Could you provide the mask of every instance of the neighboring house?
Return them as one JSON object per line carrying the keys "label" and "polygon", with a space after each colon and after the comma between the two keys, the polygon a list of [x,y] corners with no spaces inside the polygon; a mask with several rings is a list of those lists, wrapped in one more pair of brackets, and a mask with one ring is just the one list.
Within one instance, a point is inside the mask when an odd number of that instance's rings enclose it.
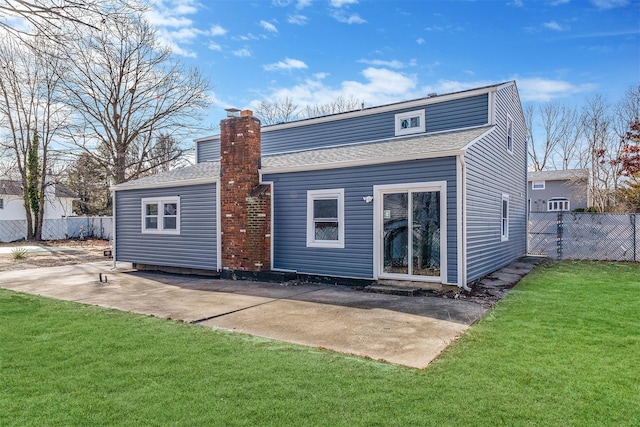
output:
{"label": "neighboring house", "polygon": [[[26,220],[26,212],[24,208],[24,203],[22,185],[20,181],[10,180],[0,180],[0,220]],[[70,190],[62,184],[50,184],[45,191],[45,197],[46,203],[44,213],[44,219],[57,219],[72,215],[72,201],[78,197]]]}
{"label": "neighboring house", "polygon": [[584,169],[575,169],[571,170],[543,171],[528,172],[528,203],[530,212],[545,212],[574,211],[578,209],[585,209],[589,207],[589,193],[588,189],[589,175],[588,170]]}
{"label": "neighboring house", "polygon": [[270,126],[262,127],[249,110],[221,121],[221,135],[196,140],[197,165],[113,186],[115,218],[115,261],[133,262],[138,268],[185,269],[200,272],[220,271],[223,277],[243,277],[258,272],[269,274],[278,272],[338,282],[356,280],[392,280],[433,282],[463,286],[509,263],[527,253],[526,217],[527,167],[526,129],[515,81],[502,84]]}

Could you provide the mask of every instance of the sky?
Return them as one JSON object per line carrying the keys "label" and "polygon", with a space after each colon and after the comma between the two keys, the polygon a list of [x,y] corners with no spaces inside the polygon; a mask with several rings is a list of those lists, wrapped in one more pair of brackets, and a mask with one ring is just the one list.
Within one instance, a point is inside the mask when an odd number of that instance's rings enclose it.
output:
{"label": "sky", "polygon": [[207,113],[206,126],[218,124],[226,115],[225,108],[253,109],[259,101],[289,97],[299,106],[325,104],[341,97],[362,99],[367,107],[424,97],[431,93],[441,94],[513,80],[517,83],[523,105],[554,101],[579,107],[589,95],[602,94],[612,103],[618,101],[631,86],[640,84],[640,0],[478,0],[474,1],[302,0],[152,0],[147,17],[157,28],[161,42],[172,47],[175,55],[187,65],[197,65],[210,80],[213,105]]}

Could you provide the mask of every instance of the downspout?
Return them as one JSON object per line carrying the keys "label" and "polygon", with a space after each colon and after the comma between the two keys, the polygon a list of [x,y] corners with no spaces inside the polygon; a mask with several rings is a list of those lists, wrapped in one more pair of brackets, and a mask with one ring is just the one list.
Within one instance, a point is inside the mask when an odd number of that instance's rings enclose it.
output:
{"label": "downspout", "polygon": [[222,168],[220,170],[216,184],[216,257],[217,271],[221,272],[223,268],[222,263],[222,225],[221,216],[222,212],[221,195],[220,187],[222,176]]}
{"label": "downspout", "polygon": [[111,190],[112,200],[112,243],[113,241],[112,253],[113,261],[112,270],[116,270],[116,264],[117,260],[116,253],[116,190]]}
{"label": "downspout", "polygon": [[460,253],[461,255],[459,261],[461,263],[460,286],[464,291],[470,292],[472,289],[467,284],[467,217],[466,188],[467,179],[466,172],[466,164],[464,158],[464,152],[457,156],[459,162],[461,174],[461,181],[460,185],[462,202],[460,208],[462,211],[461,220],[462,218],[461,235],[462,243],[460,249]]}

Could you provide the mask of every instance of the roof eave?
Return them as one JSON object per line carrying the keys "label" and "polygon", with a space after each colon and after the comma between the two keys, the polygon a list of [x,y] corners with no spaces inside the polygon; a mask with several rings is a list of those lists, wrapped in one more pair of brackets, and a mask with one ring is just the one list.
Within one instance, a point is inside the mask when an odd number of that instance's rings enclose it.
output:
{"label": "roof eave", "polygon": [[277,167],[263,167],[260,171],[260,175],[301,172],[345,168],[390,163],[402,162],[406,161],[457,156],[464,153],[462,150],[448,150],[429,153],[414,154],[399,156],[389,156],[372,159],[355,160],[340,162],[316,163],[318,164]]}
{"label": "roof eave", "polygon": [[207,184],[218,182],[218,176],[214,177],[207,177],[201,178],[170,181],[163,182],[143,183],[133,185],[121,184],[109,187],[110,191],[118,191],[133,190],[144,189],[165,188],[185,186]]}

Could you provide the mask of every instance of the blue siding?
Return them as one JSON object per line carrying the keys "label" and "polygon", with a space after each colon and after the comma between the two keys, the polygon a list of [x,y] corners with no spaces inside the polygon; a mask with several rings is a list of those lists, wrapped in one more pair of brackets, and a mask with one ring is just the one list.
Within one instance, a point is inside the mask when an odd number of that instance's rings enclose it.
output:
{"label": "blue siding", "polygon": [[208,140],[198,141],[196,144],[197,155],[197,159],[198,163],[210,161],[220,161],[220,137],[214,137]]}
{"label": "blue siding", "polygon": [[488,123],[488,95],[484,94],[466,98],[434,103],[425,99],[425,106],[398,110],[352,118],[348,118],[321,123],[302,125],[279,130],[269,131],[267,126],[262,134],[262,155],[280,154],[285,152],[306,150],[395,137],[395,114],[426,108],[426,132],[433,132],[484,125]]}
{"label": "blue siding", "polygon": [[[508,86],[496,92],[496,128],[486,137],[472,146],[465,156],[467,168],[467,225],[467,280],[472,281],[498,269],[525,254],[527,246],[526,196],[527,192],[527,159],[526,130],[514,85]],[[509,194],[509,240],[501,243],[501,215],[502,193]],[[506,122],[507,113],[511,116],[513,123],[513,155],[507,152]]]}
{"label": "blue siding", "polygon": [[[373,203],[366,204],[362,197],[373,195],[373,186],[378,185],[447,180],[447,233],[448,281],[454,284],[457,280],[456,178],[456,157],[419,160],[407,162],[317,171],[264,175],[263,181],[274,181],[273,203],[275,215],[273,232],[274,252],[274,268],[292,270],[303,273],[368,279],[373,277]],[[308,190],[328,189],[344,188],[345,198],[345,245],[344,249],[306,248],[306,199]]]}
{"label": "blue siding", "polygon": [[[116,191],[116,259],[119,261],[166,266],[213,270],[217,270],[216,184],[199,185],[158,189],[144,189]],[[141,199],[149,197],[169,197],[180,196],[180,223],[181,235],[141,234]]]}

